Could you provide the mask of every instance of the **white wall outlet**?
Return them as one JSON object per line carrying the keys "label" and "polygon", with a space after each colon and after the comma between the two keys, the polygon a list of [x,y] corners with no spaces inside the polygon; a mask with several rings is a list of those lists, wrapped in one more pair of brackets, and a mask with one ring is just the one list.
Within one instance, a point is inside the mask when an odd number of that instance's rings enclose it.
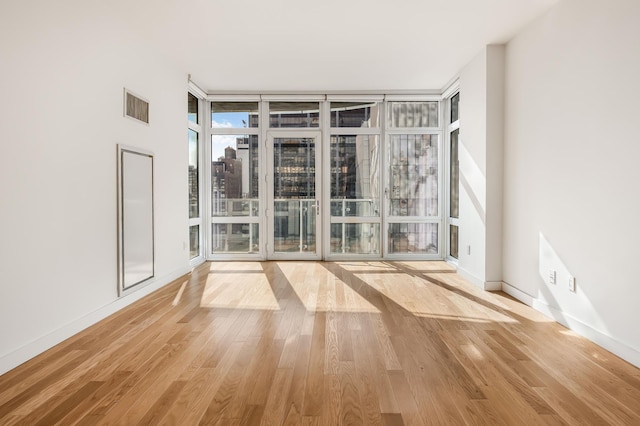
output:
{"label": "white wall outlet", "polygon": [[573,292],[574,294],[576,291],[576,282],[575,277],[571,276],[570,276],[568,281],[568,285],[569,291]]}
{"label": "white wall outlet", "polygon": [[183,251],[186,251],[187,247],[187,244],[184,240],[183,242]]}
{"label": "white wall outlet", "polygon": [[556,271],[554,270],[549,270],[549,282],[550,284],[555,285],[556,283]]}

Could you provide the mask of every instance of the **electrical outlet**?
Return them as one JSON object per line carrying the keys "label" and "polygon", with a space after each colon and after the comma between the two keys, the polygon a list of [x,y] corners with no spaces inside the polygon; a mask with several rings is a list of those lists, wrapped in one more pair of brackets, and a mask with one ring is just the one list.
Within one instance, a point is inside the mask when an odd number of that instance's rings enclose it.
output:
{"label": "electrical outlet", "polygon": [[569,291],[575,293],[576,291],[576,282],[575,277],[571,276],[569,278],[568,285]]}
{"label": "electrical outlet", "polygon": [[554,270],[549,270],[549,282],[550,284],[555,285],[556,283],[556,271]]}
{"label": "electrical outlet", "polygon": [[471,246],[469,245],[467,245],[467,255],[471,255]]}

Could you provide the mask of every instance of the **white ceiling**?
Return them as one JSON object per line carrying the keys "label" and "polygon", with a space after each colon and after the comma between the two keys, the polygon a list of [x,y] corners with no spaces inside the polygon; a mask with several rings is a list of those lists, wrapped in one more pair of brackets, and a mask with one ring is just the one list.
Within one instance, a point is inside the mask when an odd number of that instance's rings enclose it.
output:
{"label": "white ceiling", "polygon": [[246,91],[269,92],[310,91],[389,91],[442,89],[486,44],[506,42],[528,23],[552,7],[558,0],[319,0],[120,0],[112,2],[116,13],[187,74],[205,91]]}

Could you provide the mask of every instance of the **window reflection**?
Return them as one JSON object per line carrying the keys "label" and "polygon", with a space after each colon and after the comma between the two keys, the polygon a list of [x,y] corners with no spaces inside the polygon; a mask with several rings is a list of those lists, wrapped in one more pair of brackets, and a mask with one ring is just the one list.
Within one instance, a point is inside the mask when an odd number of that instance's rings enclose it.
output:
{"label": "window reflection", "polygon": [[434,223],[393,223],[389,225],[389,245],[388,249],[390,254],[438,254],[438,224]]}
{"label": "window reflection", "polygon": [[199,207],[199,171],[198,167],[199,161],[199,134],[189,128],[188,132],[189,148],[189,163],[188,168],[189,190],[189,218],[197,218],[200,216]]}
{"label": "window reflection", "polygon": [[190,226],[190,258],[192,259],[199,256],[200,252],[199,245],[199,237],[200,233],[199,232],[199,225]]}
{"label": "window reflection", "polygon": [[274,198],[299,199],[311,199],[315,198],[315,160],[316,150],[314,138],[274,138]]}
{"label": "window reflection", "polygon": [[439,103],[436,101],[431,101],[427,102],[389,102],[388,107],[388,126],[394,128],[421,127],[438,127],[438,107]]}
{"label": "window reflection", "polygon": [[362,128],[379,127],[379,103],[375,102],[371,103],[353,102],[331,102],[330,106],[331,114],[331,127],[338,128]]}
{"label": "window reflection", "polygon": [[449,255],[454,258],[458,260],[458,226],[452,225],[450,225],[450,238],[449,247],[450,245],[449,251],[450,251]]}
{"label": "window reflection", "polygon": [[459,218],[459,169],[458,146],[458,140],[459,130],[457,129],[450,134],[450,166],[449,170],[450,174],[450,217],[455,218]]}
{"label": "window reflection", "polygon": [[315,178],[316,166],[316,138],[295,137],[273,138],[274,187],[273,191],[274,201],[274,252],[316,252],[316,217],[318,205],[316,201],[316,183]]}
{"label": "window reflection", "polygon": [[438,135],[391,135],[389,175],[390,186],[389,190],[390,212],[391,216],[412,216],[433,217],[438,216]]}
{"label": "window reflection", "polygon": [[457,94],[451,98],[451,108],[450,112],[451,118],[451,123],[453,123],[459,119],[459,93]]}

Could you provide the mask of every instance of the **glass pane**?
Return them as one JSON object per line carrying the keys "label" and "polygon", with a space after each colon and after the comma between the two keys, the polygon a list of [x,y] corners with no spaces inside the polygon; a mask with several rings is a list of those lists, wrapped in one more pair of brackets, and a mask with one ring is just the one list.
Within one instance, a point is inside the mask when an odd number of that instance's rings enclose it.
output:
{"label": "glass pane", "polygon": [[434,223],[393,223],[389,225],[389,233],[388,237],[389,245],[388,249],[390,254],[438,254],[438,224]]}
{"label": "glass pane", "polygon": [[311,199],[315,198],[315,138],[297,138],[274,138],[274,198],[300,199]]}
{"label": "glass pane", "polygon": [[331,206],[330,204],[331,214],[334,217],[379,217],[379,205],[377,201],[369,200],[352,200],[342,199],[340,200],[331,200]]}
{"label": "glass pane", "polygon": [[330,144],[330,160],[331,216],[379,216],[380,195],[379,150],[379,137],[375,135],[346,135],[344,136],[332,136]]}
{"label": "glass pane", "polygon": [[211,102],[212,118],[212,127],[217,128],[255,128],[259,127],[259,115],[258,102]]}
{"label": "glass pane", "polygon": [[259,250],[259,227],[258,223],[232,224],[213,223],[212,226],[212,253],[257,253]]}
{"label": "glass pane", "polygon": [[315,138],[292,138],[275,138],[273,142],[274,156],[274,250],[278,252],[316,252],[316,237],[315,233],[317,208],[315,197]]}
{"label": "glass pane", "polygon": [[389,173],[390,193],[390,216],[410,216],[431,217],[438,216],[438,135],[391,135],[390,154],[390,169]]}
{"label": "glass pane", "polygon": [[199,244],[200,240],[200,234],[199,225],[195,225],[190,227],[189,231],[190,235],[190,258],[192,259],[199,256],[200,252]]}
{"label": "glass pane", "polygon": [[459,119],[459,93],[457,94],[451,98],[451,109],[450,113],[451,117],[451,124]]}
{"label": "glass pane", "polygon": [[269,102],[270,128],[300,128],[319,127],[319,102]]}
{"label": "glass pane", "polygon": [[198,104],[198,98],[193,95],[190,93],[188,93],[188,119],[189,121],[197,124],[199,123]]}
{"label": "glass pane", "polygon": [[316,225],[316,204],[315,200],[274,200],[274,252],[316,252],[316,237],[315,233]]}
{"label": "glass pane", "polygon": [[339,223],[333,223],[331,226],[331,254],[380,254],[380,225],[376,223],[359,223],[355,224]]}
{"label": "glass pane", "polygon": [[389,127],[397,128],[416,127],[438,127],[438,101],[430,101],[428,102],[389,102],[388,107],[388,123]]}
{"label": "glass pane", "polygon": [[459,169],[458,146],[458,140],[459,130],[456,130],[450,133],[450,171],[449,169],[450,176],[450,217],[457,218],[459,217]]}
{"label": "glass pane", "polygon": [[189,141],[189,164],[188,168],[189,190],[189,218],[196,218],[200,216],[199,205],[199,172],[198,168],[199,160],[199,134],[195,131],[188,129]]}
{"label": "glass pane", "polygon": [[212,135],[212,163],[211,172],[212,216],[257,216],[259,212],[258,192],[259,190],[258,135]]}
{"label": "glass pane", "polygon": [[331,112],[331,127],[342,127],[362,128],[379,127],[379,103],[375,102],[331,102],[330,106]]}
{"label": "glass pane", "polygon": [[450,251],[449,255],[454,258],[458,259],[458,226],[452,225],[450,225],[450,242],[449,247],[450,245]]}

